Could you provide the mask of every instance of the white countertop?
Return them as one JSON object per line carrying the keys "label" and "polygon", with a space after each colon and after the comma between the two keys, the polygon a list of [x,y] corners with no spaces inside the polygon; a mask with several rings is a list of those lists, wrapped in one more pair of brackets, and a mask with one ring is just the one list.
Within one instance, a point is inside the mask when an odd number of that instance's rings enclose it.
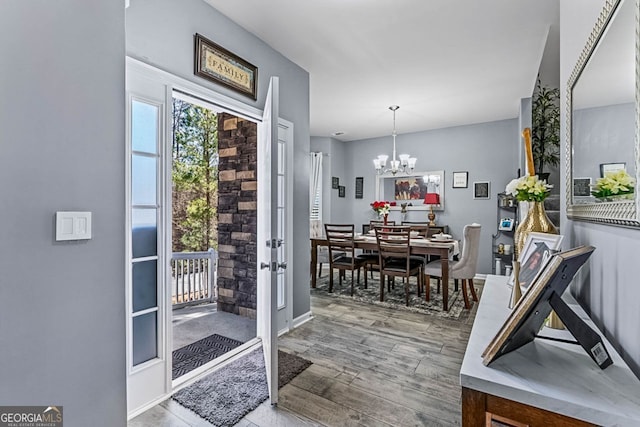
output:
{"label": "white countertop", "polygon": [[[603,426],[640,426],[640,382],[607,340],[602,338],[614,364],[602,371],[580,345],[557,342],[537,338],[532,342],[499,358],[488,366],[483,366],[481,354],[494,337],[510,313],[508,306],[511,290],[507,285],[508,276],[488,275],[484,286],[480,303],[465,354],[460,374],[461,386]],[[562,296],[565,301],[581,319],[585,320],[594,330],[600,332],[568,291]],[[538,335],[574,340],[570,332],[550,329],[545,327]]]}

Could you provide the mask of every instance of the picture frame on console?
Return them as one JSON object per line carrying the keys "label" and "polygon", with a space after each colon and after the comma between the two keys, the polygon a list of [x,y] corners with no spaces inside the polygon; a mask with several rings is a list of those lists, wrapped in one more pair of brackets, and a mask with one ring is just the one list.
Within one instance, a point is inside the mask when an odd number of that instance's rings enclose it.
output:
{"label": "picture frame on console", "polygon": [[615,172],[621,170],[626,170],[626,163],[624,162],[620,162],[616,163],[603,163],[599,165],[600,167],[600,177],[604,177],[607,172]]}
{"label": "picture frame on console", "polygon": [[[519,277],[521,287],[527,288],[536,278],[553,254],[559,250],[564,237],[564,235],[533,232],[528,235],[521,252],[518,257],[521,266]],[[514,273],[512,273],[508,282],[511,286],[515,281]]]}

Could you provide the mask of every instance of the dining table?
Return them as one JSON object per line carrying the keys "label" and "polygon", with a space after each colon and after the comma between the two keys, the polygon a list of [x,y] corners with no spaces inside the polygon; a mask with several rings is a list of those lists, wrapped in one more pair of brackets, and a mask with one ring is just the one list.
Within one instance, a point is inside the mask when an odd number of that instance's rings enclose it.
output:
{"label": "dining table", "polygon": [[[436,255],[440,257],[442,275],[443,311],[449,311],[448,298],[449,258],[459,254],[459,244],[457,240],[441,240],[418,237],[420,238],[410,238],[410,249],[412,255]],[[311,261],[310,265],[311,275],[311,287],[316,289],[317,267],[317,259],[318,247],[324,246],[328,246],[328,242],[325,236],[310,238],[311,244]],[[354,236],[354,247],[364,250],[378,250],[376,236],[364,234]]]}

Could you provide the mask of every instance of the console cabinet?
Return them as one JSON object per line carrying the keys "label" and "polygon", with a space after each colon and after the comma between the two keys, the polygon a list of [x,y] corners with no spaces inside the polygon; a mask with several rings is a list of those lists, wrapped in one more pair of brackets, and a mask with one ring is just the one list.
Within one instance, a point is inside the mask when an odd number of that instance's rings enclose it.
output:
{"label": "console cabinet", "polygon": [[602,336],[603,343],[614,363],[602,371],[580,345],[571,342],[575,340],[568,330],[559,330],[543,327],[533,341],[496,359],[488,367],[483,364],[481,355],[508,317],[511,311],[508,307],[511,288],[507,286],[507,276],[488,275],[482,293],[460,372],[460,383],[462,387],[462,424],[466,427],[490,426],[494,427],[579,426],[640,426],[640,381],[579,305],[567,291],[562,297],[576,315]]}

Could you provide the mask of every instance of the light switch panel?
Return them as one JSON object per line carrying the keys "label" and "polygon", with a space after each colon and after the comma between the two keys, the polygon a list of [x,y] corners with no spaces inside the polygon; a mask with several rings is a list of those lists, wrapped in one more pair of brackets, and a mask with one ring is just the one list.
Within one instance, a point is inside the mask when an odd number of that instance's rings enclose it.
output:
{"label": "light switch panel", "polygon": [[60,211],[56,213],[56,241],[75,240],[80,240],[91,239],[91,222],[92,212],[64,212]]}

